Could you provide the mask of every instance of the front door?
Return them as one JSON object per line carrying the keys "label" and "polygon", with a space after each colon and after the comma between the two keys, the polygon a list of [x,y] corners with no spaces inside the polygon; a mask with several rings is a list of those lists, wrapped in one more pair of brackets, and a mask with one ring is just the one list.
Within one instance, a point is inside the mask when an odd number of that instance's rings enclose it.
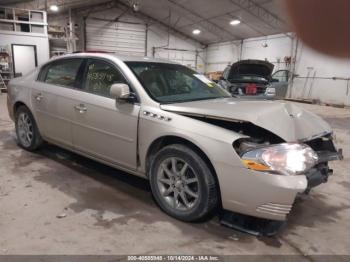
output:
{"label": "front door", "polygon": [[113,83],[126,83],[125,79],[118,69],[111,63],[104,60],[94,59],[89,59],[86,65],[85,74],[83,82],[82,91],[79,98],[76,102],[75,119],[73,126],[73,141],[75,149],[103,160],[117,164],[132,169],[136,169],[137,163],[137,139],[138,119],[140,106],[136,104],[118,102],[110,96],[110,88]]}

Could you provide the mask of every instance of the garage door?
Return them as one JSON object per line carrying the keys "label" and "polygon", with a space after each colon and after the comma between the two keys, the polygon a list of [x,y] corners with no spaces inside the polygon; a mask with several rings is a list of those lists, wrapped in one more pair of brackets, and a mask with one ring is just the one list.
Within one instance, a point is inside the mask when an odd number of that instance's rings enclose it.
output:
{"label": "garage door", "polygon": [[136,24],[119,22],[115,22],[105,21],[94,19],[86,19],[86,49],[91,50],[113,52],[120,54],[127,55],[134,55],[145,56],[146,31],[146,26],[142,24]]}

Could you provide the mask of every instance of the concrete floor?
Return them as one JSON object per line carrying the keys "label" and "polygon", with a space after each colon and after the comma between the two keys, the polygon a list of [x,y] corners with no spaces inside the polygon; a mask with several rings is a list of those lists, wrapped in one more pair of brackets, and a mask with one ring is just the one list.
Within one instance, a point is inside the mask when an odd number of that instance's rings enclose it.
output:
{"label": "concrete floor", "polygon": [[[220,226],[216,217],[207,222],[192,224],[176,221],[160,211],[152,199],[147,181],[97,163],[53,146],[47,146],[36,153],[29,153],[17,147],[13,124],[8,117],[6,106],[6,94],[0,97],[0,254],[183,254],[297,254],[302,256],[320,254],[350,254],[350,157],[350,110],[312,105],[299,104],[324,117],[336,131],[338,143],[344,150],[345,160],[332,164],[335,174],[328,183],[318,187],[308,196],[297,200],[292,214],[286,228],[273,238],[258,238]],[[57,218],[61,215],[66,217]]]}

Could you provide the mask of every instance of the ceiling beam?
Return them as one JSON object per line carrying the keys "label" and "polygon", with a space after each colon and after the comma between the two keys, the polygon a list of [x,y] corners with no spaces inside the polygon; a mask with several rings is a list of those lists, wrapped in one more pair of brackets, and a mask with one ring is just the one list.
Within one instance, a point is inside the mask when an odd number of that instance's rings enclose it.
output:
{"label": "ceiling beam", "polygon": [[[97,12],[101,12],[107,9],[113,8],[119,8],[124,14],[122,15],[126,15],[126,14],[133,9],[130,6],[123,2],[119,0],[112,0],[100,4],[96,4],[92,6],[88,7],[81,7],[77,9],[75,9],[76,13],[81,14],[85,17],[89,17],[89,15],[94,13]],[[164,22],[149,16],[146,14],[142,12],[138,11],[139,12],[132,12],[131,16],[132,15],[142,20],[146,24],[149,26],[153,23],[161,26],[166,28],[167,30],[168,31],[178,35],[185,39],[188,39],[197,43],[203,46],[206,46],[207,44],[200,41],[183,33],[182,32],[175,29],[176,28],[169,27],[169,25]],[[96,17],[92,17],[92,19],[96,19]]]}
{"label": "ceiling beam", "polygon": [[[198,22],[193,24],[197,24],[207,30],[211,33],[223,39],[224,40],[238,40],[243,39],[243,37],[235,34],[230,31],[223,28],[210,21],[206,18],[197,13],[185,6],[178,3],[177,1],[173,0],[167,0],[170,4],[181,9],[182,10],[193,16],[200,19],[199,20]],[[219,32],[221,33],[219,35],[218,31]]]}
{"label": "ceiling beam", "polygon": [[[166,29],[170,32],[172,32],[186,39],[190,39],[190,40],[200,44],[203,46],[206,46],[207,44],[203,42],[199,41],[199,40],[184,33],[168,25],[167,23],[152,17],[146,14],[141,11],[137,11],[139,12],[134,12],[133,15],[143,20],[147,20],[145,22],[147,25],[151,21],[163,27],[168,28]],[[125,8],[130,8],[130,6],[119,0],[115,0],[115,2],[116,2]]]}
{"label": "ceiling beam", "polygon": [[252,15],[256,17],[270,27],[274,29],[278,29],[280,30],[286,28],[287,24],[284,20],[281,19],[277,16],[261,6],[257,4],[251,0],[230,0],[232,3],[236,5],[243,10]]}

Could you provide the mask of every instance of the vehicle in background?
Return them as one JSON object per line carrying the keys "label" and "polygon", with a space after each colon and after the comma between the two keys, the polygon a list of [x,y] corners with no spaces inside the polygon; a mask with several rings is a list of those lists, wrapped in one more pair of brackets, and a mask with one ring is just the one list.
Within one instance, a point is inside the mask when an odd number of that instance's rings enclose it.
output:
{"label": "vehicle in background", "polygon": [[273,72],[274,66],[272,63],[266,61],[260,60],[241,60],[231,65],[227,66],[219,82],[219,84],[233,95],[241,97],[249,96],[249,98],[271,99],[275,97],[275,89],[270,85],[273,81],[271,74]]}

